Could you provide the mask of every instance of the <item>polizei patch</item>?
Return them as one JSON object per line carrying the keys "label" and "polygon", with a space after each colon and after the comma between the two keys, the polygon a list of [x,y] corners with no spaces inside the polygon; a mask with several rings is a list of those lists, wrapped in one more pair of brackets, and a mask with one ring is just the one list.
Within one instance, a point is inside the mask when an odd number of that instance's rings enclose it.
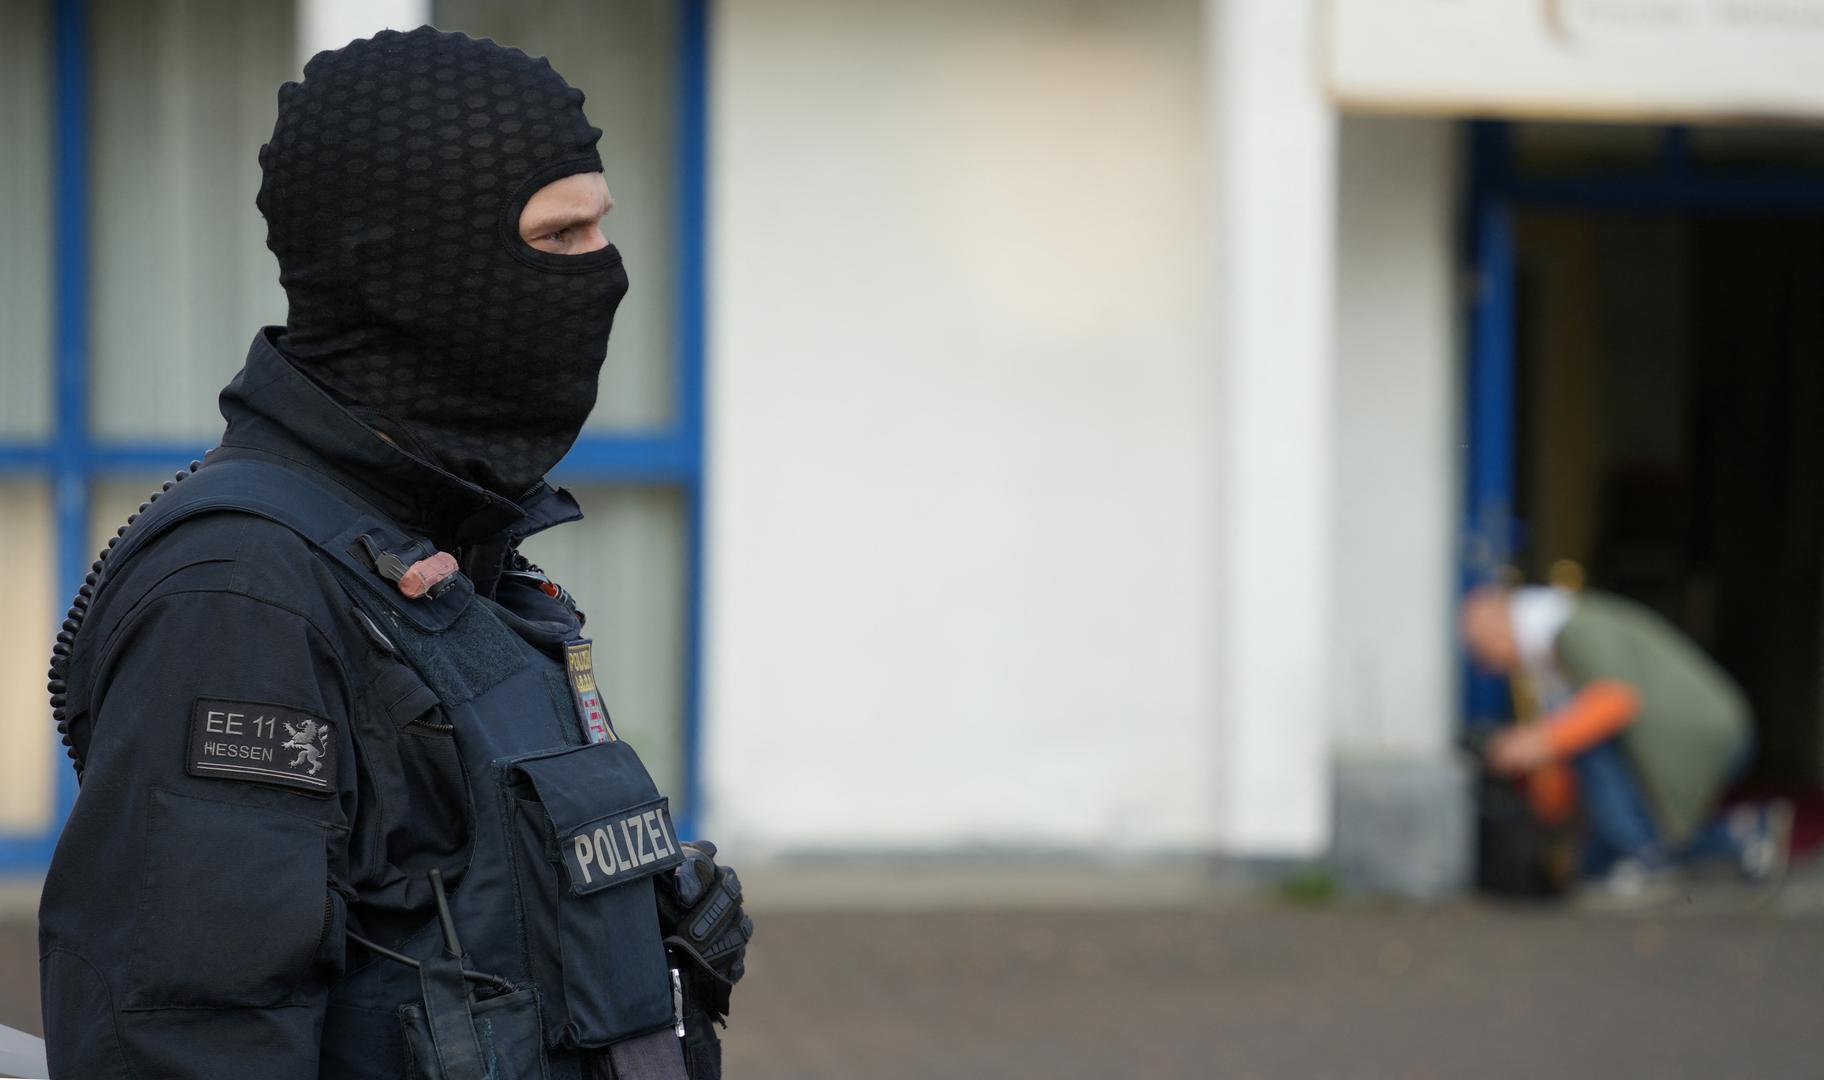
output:
{"label": "polizei patch", "polygon": [[331,723],[293,708],[264,703],[199,698],[195,703],[190,725],[186,769],[192,776],[241,780],[291,788],[325,796],[336,791],[336,744]]}
{"label": "polizei patch", "polygon": [[676,866],[683,861],[665,799],[660,800],[586,824],[560,841],[567,863],[573,893],[588,893]]}

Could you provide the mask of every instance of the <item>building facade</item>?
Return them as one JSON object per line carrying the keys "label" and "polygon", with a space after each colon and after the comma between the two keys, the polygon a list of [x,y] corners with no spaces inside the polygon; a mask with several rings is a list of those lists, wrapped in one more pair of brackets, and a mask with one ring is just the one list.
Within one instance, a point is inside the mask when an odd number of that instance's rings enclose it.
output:
{"label": "building facade", "polygon": [[[596,418],[557,478],[577,489],[590,521],[532,554],[587,600],[613,710],[704,832],[755,854],[1033,850],[1302,860],[1332,852],[1371,882],[1420,893],[1449,889],[1465,867],[1467,781],[1453,745],[1469,714],[1499,702],[1462,678],[1450,614],[1463,581],[1505,560],[1598,559],[1590,451],[1539,416],[1605,429],[1597,392],[1527,351],[1569,316],[1542,296],[1616,260],[1565,255],[1598,240],[1563,214],[1655,204],[1676,217],[1741,173],[1694,174],[1677,119],[1772,152],[1791,213],[1824,209],[1803,131],[1716,120],[1742,104],[1790,118],[1811,105],[1742,78],[1676,93],[1638,59],[1656,23],[1600,20],[1629,5],[1488,4],[1507,24],[1451,25],[1459,6],[1412,0],[1047,0],[626,2],[443,0],[140,3],[49,0],[0,12],[5,145],[18,147],[0,181],[5,394],[0,400],[0,545],[23,584],[0,629],[0,869],[41,867],[73,789],[37,689],[52,625],[95,549],[155,482],[212,443],[214,400],[257,326],[284,318],[253,195],[276,88],[312,53],[380,28],[431,21],[541,51],[588,94],[617,206],[608,224],[635,281],[615,334]],[[1729,39],[1728,74],[1773,48],[1752,35]],[[1594,316],[1549,355],[1598,348]],[[1514,524],[1555,520],[1550,548]],[[1569,114],[1607,119],[1605,128],[1540,122]],[[1659,301],[1617,292],[1615,312]]]}

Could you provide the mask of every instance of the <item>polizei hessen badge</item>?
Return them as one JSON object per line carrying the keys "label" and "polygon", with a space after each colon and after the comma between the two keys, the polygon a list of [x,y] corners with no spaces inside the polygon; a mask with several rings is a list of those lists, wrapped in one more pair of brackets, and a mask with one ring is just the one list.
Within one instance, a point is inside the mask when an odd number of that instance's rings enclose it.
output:
{"label": "polizei hessen badge", "polygon": [[193,776],[247,781],[297,789],[325,796],[336,791],[335,746],[333,727],[328,721],[293,708],[265,703],[199,698],[195,703],[190,725],[186,769]]}
{"label": "polizei hessen badge", "polygon": [[566,669],[577,708],[579,721],[584,735],[591,743],[617,741],[609,717],[600,697],[593,668],[591,639],[576,639],[565,643]]}

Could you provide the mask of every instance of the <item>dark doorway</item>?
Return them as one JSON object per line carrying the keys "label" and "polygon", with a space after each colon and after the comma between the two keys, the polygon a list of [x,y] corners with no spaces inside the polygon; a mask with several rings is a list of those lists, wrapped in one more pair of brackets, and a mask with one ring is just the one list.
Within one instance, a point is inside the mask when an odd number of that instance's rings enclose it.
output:
{"label": "dark doorway", "polygon": [[1685,629],[1736,677],[1754,704],[1761,743],[1752,782],[1785,788],[1824,788],[1824,216],[1524,210],[1514,216],[1517,293],[1515,506],[1520,523],[1518,562],[1530,581],[1546,580],[1563,560],[1584,571],[1589,585],[1638,599]]}

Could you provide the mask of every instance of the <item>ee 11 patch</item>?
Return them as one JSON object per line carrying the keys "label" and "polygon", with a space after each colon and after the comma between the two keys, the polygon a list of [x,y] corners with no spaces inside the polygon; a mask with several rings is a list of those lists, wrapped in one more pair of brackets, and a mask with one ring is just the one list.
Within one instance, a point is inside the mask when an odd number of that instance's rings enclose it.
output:
{"label": "ee 11 patch", "polygon": [[265,703],[199,698],[194,705],[189,731],[186,771],[196,777],[240,780],[290,788],[325,796],[336,791],[336,744],[332,725],[326,720],[292,708]]}

